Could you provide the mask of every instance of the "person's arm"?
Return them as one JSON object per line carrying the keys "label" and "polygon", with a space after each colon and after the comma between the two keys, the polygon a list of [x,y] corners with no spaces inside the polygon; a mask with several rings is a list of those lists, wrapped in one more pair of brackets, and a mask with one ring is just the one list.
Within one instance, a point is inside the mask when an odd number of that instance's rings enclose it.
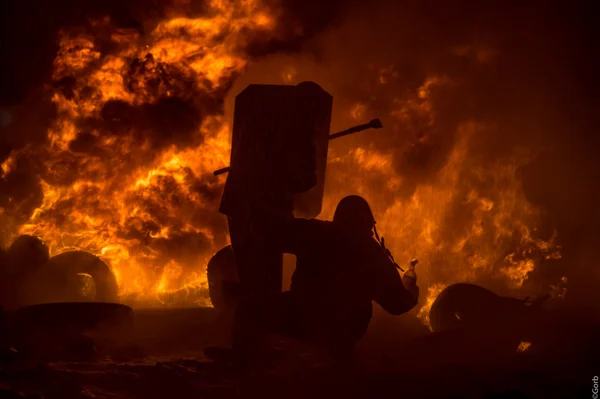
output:
{"label": "person's arm", "polygon": [[312,219],[293,218],[293,219],[278,219],[274,231],[274,240],[277,247],[283,252],[297,255],[322,245],[326,238],[328,222]]}
{"label": "person's arm", "polygon": [[264,229],[266,229],[265,233],[270,237],[270,245],[284,253],[294,254],[296,255],[303,252],[312,247],[322,244],[327,235],[329,222],[313,219],[304,219],[294,217],[291,211],[291,206],[272,206],[265,202],[256,202],[245,212],[255,220],[259,220]]}
{"label": "person's arm", "polygon": [[382,255],[376,263],[374,299],[384,310],[393,315],[399,315],[410,311],[418,302],[419,289],[415,282],[408,279],[402,280],[395,265],[387,256]]}

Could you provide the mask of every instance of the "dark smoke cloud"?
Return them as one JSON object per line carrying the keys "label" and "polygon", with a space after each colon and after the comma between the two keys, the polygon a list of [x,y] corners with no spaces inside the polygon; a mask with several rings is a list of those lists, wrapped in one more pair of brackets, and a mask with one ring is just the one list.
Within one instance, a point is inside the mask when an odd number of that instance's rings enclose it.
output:
{"label": "dark smoke cloud", "polygon": [[[114,28],[134,29],[143,34],[152,30],[160,20],[168,16],[185,16],[192,17],[207,14],[206,1],[191,1],[184,7],[173,0],[93,0],[84,2],[73,0],[8,0],[3,2],[0,17],[1,40],[0,47],[0,107],[21,107],[38,119],[38,107],[52,108],[41,86],[50,83],[54,57],[58,50],[58,35],[60,30],[75,31],[85,29],[89,20],[109,16]],[[280,51],[294,51],[307,39],[317,34],[339,16],[344,2],[337,0],[325,4],[315,0],[308,1],[286,0],[272,2],[278,7],[283,3],[282,32],[279,38],[266,40],[259,37],[249,39],[246,52],[252,56],[258,56]],[[19,149],[26,143],[42,141],[51,118],[44,118],[32,129],[17,126],[2,132],[0,143],[0,161],[4,160],[11,149]],[[148,67],[148,60],[133,60],[129,77],[129,88],[135,91],[135,86],[144,76],[143,70]],[[110,39],[109,31],[94,31],[98,47],[104,53],[110,53],[115,45]],[[66,76],[53,84],[68,97],[76,82],[74,77]],[[166,117],[159,119],[158,123],[177,120],[180,115],[174,115],[168,104],[163,104],[167,109],[159,109]],[[187,90],[192,86],[182,79],[174,79],[180,86],[178,91],[189,93],[188,97],[192,97],[193,91]],[[218,112],[225,92],[213,99],[209,112]],[[171,79],[179,71],[163,71]],[[193,123],[189,119],[200,118],[192,112],[186,122]],[[149,109],[147,114],[156,115],[155,109]],[[149,79],[160,79],[159,73]],[[170,68],[167,64],[155,68]],[[27,100],[35,104],[22,105]]]}
{"label": "dark smoke cloud", "polygon": [[[519,147],[528,148],[533,156],[533,160],[520,171],[528,198],[545,212],[544,219],[559,232],[564,260],[557,262],[544,262],[529,279],[533,281],[550,281],[566,271],[571,280],[571,298],[589,295],[592,291],[580,289],[591,276],[596,281],[600,280],[595,261],[581,261],[582,254],[589,252],[591,242],[598,242],[598,232],[600,190],[597,185],[600,167],[598,160],[599,138],[597,117],[593,115],[599,104],[597,70],[599,58],[593,49],[598,47],[598,35],[592,35],[592,21],[586,4],[574,2],[566,9],[543,3],[516,6],[505,2],[461,2],[448,7],[427,7],[433,4],[413,3],[406,7],[383,3],[373,19],[362,22],[377,29],[361,31],[356,35],[366,35],[366,41],[373,43],[376,36],[389,38],[383,43],[374,44],[381,61],[405,66],[399,74],[406,77],[393,89],[402,93],[402,87],[412,88],[429,73],[447,75],[460,85],[456,91],[434,93],[432,101],[436,122],[429,145],[398,160],[395,167],[404,175],[409,174],[421,182],[438,168],[452,144],[451,139],[459,122],[473,119],[495,126],[488,134],[480,135],[473,144],[478,151],[473,155],[492,162]],[[468,42],[472,48],[461,58],[447,50]],[[394,145],[395,137],[382,140],[376,144],[386,147]],[[395,20],[400,29],[389,28]]]}
{"label": "dark smoke cloud", "polygon": [[58,50],[58,31],[65,26],[77,26],[85,24],[89,18],[108,15],[121,27],[142,29],[141,17],[145,14],[157,16],[161,14],[160,7],[153,1],[142,2],[138,1],[95,0],[83,2],[72,0],[8,0],[2,2],[2,10],[0,17],[2,35],[0,51],[0,87],[3,87],[0,102],[3,106],[19,104],[32,90],[48,82],[51,72],[53,60]]}
{"label": "dark smoke cloud", "polygon": [[[429,99],[435,114],[435,124],[429,124],[428,116],[413,112],[413,118],[386,128],[386,135],[375,133],[347,137],[343,145],[350,147],[369,142],[375,149],[394,152],[393,168],[407,179],[402,195],[409,196],[417,185],[429,181],[445,162],[454,144],[457,125],[472,119],[492,126],[473,143],[479,157],[491,163],[521,146],[532,150],[534,160],[520,170],[528,198],[545,211],[549,230],[558,229],[565,263],[569,266],[573,296],[591,292],[590,281],[600,281],[593,250],[599,242],[600,164],[597,110],[600,106],[597,75],[600,68],[600,55],[592,2],[575,2],[559,7],[548,2],[462,1],[317,1],[285,0],[282,18],[284,30],[280,39],[252,38],[246,51],[255,57],[278,54],[274,62],[239,79],[237,85],[273,80],[285,65],[298,66],[299,74],[318,82],[335,96],[334,131],[356,123],[343,115],[358,101],[383,119],[411,97],[429,75],[447,75],[451,83],[432,87]],[[0,64],[0,106],[9,109],[13,122],[0,135],[0,162],[11,152],[28,144],[45,142],[48,124],[56,117],[43,86],[50,83],[67,95],[73,89],[76,77],[66,77],[51,83],[52,62],[57,51],[57,35],[60,28],[85,26],[87,19],[110,14],[114,26],[148,33],[163,16],[181,12],[197,16],[206,11],[205,3],[192,1],[187,9],[177,11],[169,1],[141,1],[14,0],[2,2]],[[25,216],[40,202],[38,176],[54,176],[54,184],[70,184],[73,170],[84,170],[91,157],[104,158],[108,152],[90,132],[94,130],[117,136],[132,133],[151,139],[152,148],[159,149],[175,143],[182,145],[199,144],[190,132],[207,115],[221,112],[226,91],[207,96],[190,90],[186,75],[142,58],[132,62],[128,77],[130,90],[155,85],[158,101],[134,107],[117,101],[106,104],[99,119],[78,121],[79,133],[70,145],[71,155],[62,157],[50,174],[24,161],[0,185],[0,199],[17,198],[22,205],[16,214]],[[217,203],[220,189],[213,180],[191,174],[189,186],[201,196]],[[213,227],[213,231],[225,231],[222,219],[201,211],[191,215],[193,220]],[[177,76],[172,87],[182,94],[174,99],[159,99],[164,75]],[[137,225],[132,220],[132,230],[121,234],[145,238],[158,227],[151,225]],[[202,238],[188,238],[183,231],[180,240],[201,248]],[[152,159],[122,159],[123,163],[133,168]],[[100,46],[103,52],[111,53],[114,44],[106,38]],[[555,266],[545,266],[540,269],[555,277]],[[148,204],[157,219],[162,211]],[[392,65],[395,75],[380,71]],[[118,173],[119,164],[108,173]],[[387,80],[385,85],[380,84],[381,75]],[[175,129],[164,129],[175,122]]]}
{"label": "dark smoke cloud", "polygon": [[[15,220],[4,224],[7,231],[24,222],[42,200],[40,178],[55,186],[69,186],[79,179],[100,182],[150,164],[161,150],[173,145],[180,147],[201,145],[203,138],[197,134],[198,127],[207,116],[222,114],[225,97],[235,77],[217,89],[205,91],[199,89],[193,71],[155,60],[151,55],[131,60],[124,78],[129,92],[136,96],[148,97],[148,101],[135,105],[116,100],[105,103],[98,116],[75,121],[77,133],[66,152],[48,153],[48,129],[59,116],[50,98],[53,92],[61,93],[66,99],[77,102],[99,97],[101,93],[90,87],[80,89],[82,81],[90,71],[84,70],[74,74],[68,72],[53,76],[55,56],[59,55],[59,40],[61,32],[94,36],[95,49],[104,55],[117,53],[120,45],[111,36],[118,29],[129,29],[144,35],[152,31],[162,19],[179,16],[194,17],[208,13],[207,2],[161,0],[96,0],[83,2],[72,0],[11,0],[2,2],[0,56],[0,104],[3,114],[0,139],[0,163],[12,152],[28,147],[29,160],[20,157],[0,183],[2,190],[0,202],[6,214],[16,214]],[[313,37],[334,21],[343,2],[333,1],[324,6],[318,1],[299,2],[294,0],[272,2],[276,8],[283,6],[280,34],[275,38],[265,38],[250,32],[241,51],[256,57],[279,51],[294,51],[307,39]],[[216,208],[221,188],[213,176],[196,176],[188,170],[187,183],[191,191]],[[223,221],[219,218],[190,210],[186,216],[214,231],[219,242],[225,242]],[[75,204],[64,201],[50,211],[53,215],[43,214],[58,226],[68,223],[60,213]],[[150,225],[122,235],[141,237],[153,230]],[[99,204],[87,203],[85,208],[100,216],[104,211]],[[162,210],[147,204],[153,219],[159,221]],[[123,152],[118,149],[143,145],[148,151]],[[170,192],[176,202],[179,197],[165,181],[160,187]],[[82,193],[81,203],[97,197],[94,192]],[[114,158],[104,170],[96,168],[97,163]],[[89,23],[110,16],[110,23]],[[106,137],[116,138],[111,145],[104,145]],[[115,181],[113,189],[119,191],[119,181]],[[4,111],[11,119],[5,125]]]}
{"label": "dark smoke cloud", "polygon": [[[596,115],[600,102],[598,87],[599,43],[591,2],[572,2],[567,7],[536,1],[527,3],[458,1],[453,2],[377,0],[347,7],[343,24],[333,27],[301,47],[302,56],[279,55],[262,62],[239,79],[232,91],[237,92],[250,83],[283,83],[285,70],[292,71],[293,81],[315,80],[334,96],[333,132],[379,116],[386,127],[380,132],[364,132],[330,144],[336,155],[360,146],[392,154],[394,170],[404,178],[401,195],[409,197],[417,187],[434,179],[455,146],[457,127],[468,121],[478,121],[487,128],[471,139],[469,156],[476,157],[478,166],[492,165],[519,150],[525,150],[530,161],[517,169],[528,199],[542,211],[543,224],[538,227],[537,236],[547,239],[557,230],[563,260],[546,260],[529,278],[542,288],[566,273],[569,277],[570,299],[583,300],[594,292],[591,281],[600,282],[594,248],[600,243],[598,231],[600,194],[599,122]],[[336,176],[368,182],[381,198],[377,207],[381,211],[397,199],[379,188],[386,184],[367,171],[349,170],[347,165],[333,163],[328,166],[328,186],[337,190],[345,182],[336,180]],[[427,100],[433,112],[420,112],[416,91],[429,76],[445,76],[449,82],[432,86]],[[465,215],[471,212],[466,205],[456,203],[445,226],[463,226]],[[410,100],[414,106],[406,119],[390,115]],[[366,108],[359,120],[350,117],[349,112],[359,102]],[[485,181],[478,188],[483,195],[490,194]],[[473,171],[467,167],[463,172],[465,180]]]}

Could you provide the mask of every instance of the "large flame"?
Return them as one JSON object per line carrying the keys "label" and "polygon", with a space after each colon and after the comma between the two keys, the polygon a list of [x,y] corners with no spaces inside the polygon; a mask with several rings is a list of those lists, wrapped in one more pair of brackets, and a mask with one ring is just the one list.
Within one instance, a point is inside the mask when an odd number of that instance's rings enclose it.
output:
{"label": "large flame", "polygon": [[[122,301],[135,305],[209,305],[205,269],[208,258],[226,242],[225,227],[216,210],[224,178],[214,178],[211,172],[229,164],[230,128],[221,111],[223,95],[252,59],[243,51],[251,37],[277,38],[277,11],[253,1],[212,0],[203,18],[188,18],[179,13],[158,23],[149,33],[115,29],[109,19],[93,20],[90,30],[63,32],[54,66],[52,99],[59,113],[49,131],[47,148],[23,148],[29,156],[43,158],[43,202],[15,234],[36,234],[49,244],[52,256],[71,249],[84,249],[106,260],[117,277]],[[394,156],[411,153],[431,138],[425,133],[405,142],[403,147],[385,150],[368,144],[349,148],[331,144],[322,218],[330,218],[338,200],[346,194],[361,193],[373,206],[379,229],[400,264],[417,256],[420,286],[429,287],[418,316],[426,320],[433,300],[447,284],[491,278],[509,288],[519,288],[543,259],[560,257],[554,236],[538,236],[542,213],[526,199],[517,171],[530,159],[525,151],[492,161],[478,157],[471,143],[494,127],[468,120],[460,125],[451,152],[432,178],[420,182],[406,195],[410,171],[401,173],[394,166]],[[426,133],[437,121],[429,96],[438,87],[455,84],[446,76],[431,76],[409,97],[398,101],[390,115],[380,115],[361,101],[348,108],[348,120],[363,122],[369,115],[380,116],[386,125],[411,126]],[[294,67],[287,65],[276,72],[282,83],[297,84],[300,75]],[[385,65],[376,72],[378,84],[384,85],[397,75],[393,66]],[[14,170],[17,151],[0,166],[2,177]],[[161,118],[166,108],[168,117]]]}
{"label": "large flame", "polygon": [[[228,89],[232,79],[246,67],[250,59],[242,50],[252,35],[275,36],[273,8],[268,9],[256,1],[233,2],[224,0],[213,0],[204,18],[176,17],[162,21],[148,34],[113,29],[109,18],[92,21],[92,31],[110,32],[111,49],[104,50],[106,36],[77,32],[62,31],[59,51],[54,64],[54,80],[53,100],[59,115],[48,133],[49,146],[44,153],[43,202],[26,224],[20,227],[19,233],[37,235],[49,244],[52,256],[71,249],[83,249],[99,256],[109,264],[117,277],[122,299],[127,302],[160,305],[208,304],[204,266],[220,244],[202,214],[215,213],[214,193],[218,193],[223,181],[208,177],[212,171],[228,163],[230,128],[218,111],[203,117],[198,128],[184,135],[185,145],[169,138],[171,124],[176,125],[180,120],[166,120],[166,139],[157,143],[152,137],[154,127],[129,127],[131,113],[149,106],[142,119],[162,111],[151,107],[174,97],[185,100],[173,107],[191,105],[191,109],[205,110],[204,104]],[[80,132],[87,119],[114,123],[115,132],[106,132],[90,123],[88,132]],[[14,155],[2,165],[3,174],[9,172]]]}
{"label": "large flame", "polygon": [[[526,198],[517,170],[531,159],[526,151],[516,151],[510,156],[492,161],[479,156],[470,146],[477,136],[488,133],[491,127],[473,122],[460,124],[454,146],[445,162],[430,181],[419,183],[410,196],[403,195],[404,176],[394,171],[392,161],[395,150],[382,151],[371,148],[357,148],[333,153],[329,165],[337,169],[328,176],[328,195],[325,214],[332,215],[336,201],[350,192],[358,192],[374,205],[380,233],[386,236],[386,242],[398,262],[407,265],[415,256],[421,260],[417,269],[422,286],[429,287],[422,297],[418,316],[427,324],[430,307],[439,293],[450,284],[460,282],[494,281],[503,288],[516,294],[530,274],[543,260],[560,258],[559,248],[556,242],[556,233],[544,239],[538,236],[543,214]],[[435,125],[435,116],[428,98],[430,90],[437,85],[451,84],[446,78],[434,77],[426,80],[416,93],[389,116],[405,124],[418,118],[422,126]],[[350,110],[352,117],[357,118],[362,109],[360,103]],[[393,198],[392,202],[377,209],[383,197]],[[367,176],[368,183],[351,175]],[[426,136],[418,140],[427,140]]]}

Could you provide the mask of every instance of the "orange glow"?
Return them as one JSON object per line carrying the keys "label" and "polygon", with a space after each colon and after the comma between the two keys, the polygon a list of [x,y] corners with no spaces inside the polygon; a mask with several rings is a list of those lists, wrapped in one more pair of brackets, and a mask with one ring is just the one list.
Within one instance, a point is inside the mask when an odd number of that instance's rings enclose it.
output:
{"label": "orange glow", "polygon": [[366,107],[365,105],[361,103],[357,103],[350,111],[351,115],[354,120],[360,120],[363,118],[366,111]]}
{"label": "orange glow", "polygon": [[[209,259],[223,244],[205,219],[196,216],[204,212],[217,216],[217,200],[209,200],[191,183],[201,181],[203,190],[218,193],[226,177],[212,178],[212,172],[229,164],[230,125],[218,111],[203,116],[200,126],[190,134],[188,145],[170,144],[153,147],[148,131],[130,132],[118,118],[127,119],[128,113],[116,116],[115,129],[125,129],[109,135],[90,125],[88,131],[78,131],[81,120],[100,119],[108,101],[139,108],[183,93],[200,102],[200,94],[209,98],[225,91],[253,60],[242,50],[253,35],[277,38],[278,11],[262,6],[259,0],[210,0],[206,16],[194,19],[180,14],[156,23],[154,29],[142,36],[138,31],[112,29],[110,19],[94,20],[94,28],[109,30],[114,50],[104,55],[101,44],[93,35],[62,33],[53,72],[53,81],[66,83],[52,92],[58,115],[48,132],[48,156],[42,180],[43,202],[15,234],[35,234],[48,243],[52,256],[77,248],[97,255],[110,265],[117,279],[122,302],[136,306],[174,306],[209,305],[205,268]],[[331,218],[336,204],[343,196],[356,193],[364,196],[373,206],[378,228],[400,266],[417,257],[420,261],[417,271],[422,289],[419,317],[426,321],[432,302],[443,288],[459,281],[474,281],[483,276],[504,282],[510,289],[518,289],[543,259],[560,258],[555,236],[540,239],[536,231],[543,214],[527,200],[516,171],[529,160],[527,154],[516,153],[494,162],[479,158],[472,146],[477,136],[493,133],[493,127],[469,120],[460,125],[448,157],[442,159],[436,173],[412,186],[412,170],[400,170],[395,162],[411,152],[414,146],[431,142],[436,118],[430,98],[438,87],[456,84],[446,76],[429,76],[407,99],[396,101],[396,107],[386,115],[377,115],[371,103],[355,100],[339,112],[345,119],[361,123],[380,116],[386,125],[413,129],[423,133],[395,148],[384,149],[366,144],[350,148],[331,142],[326,190],[321,218]],[[385,65],[371,70],[379,87],[399,77],[393,66]],[[301,72],[287,64],[274,73],[286,83],[295,83]],[[84,155],[71,148],[83,132],[88,135],[95,148]],[[8,174],[14,166],[14,154],[0,165],[2,175]],[[181,87],[167,79],[172,68],[186,85]],[[170,247],[169,241],[186,240],[185,245]],[[191,253],[181,250],[187,245],[197,249]],[[475,50],[461,49],[466,55]]]}
{"label": "orange glow", "polygon": [[5,161],[0,164],[0,177],[7,176],[14,167],[14,163],[15,159],[14,156],[9,156]]}
{"label": "orange glow", "polygon": [[[110,265],[117,278],[122,302],[139,306],[210,305],[204,268],[209,258],[218,249],[212,231],[191,220],[191,216],[200,211],[216,212],[214,203],[210,203],[189,185],[193,180],[229,163],[230,127],[221,116],[206,116],[193,138],[200,144],[181,148],[174,146],[152,149],[147,142],[141,143],[128,134],[103,136],[92,128],[89,133],[101,154],[79,160],[78,179],[67,184],[54,183],[71,174],[69,160],[79,157],[69,148],[80,132],[77,123],[84,118],[98,118],[106,103],[114,99],[135,106],[155,103],[159,97],[170,97],[172,88],[152,80],[164,68],[174,68],[200,92],[209,94],[219,90],[248,66],[249,59],[241,50],[251,34],[276,35],[275,26],[276,10],[267,8],[255,0],[240,2],[212,0],[204,18],[177,17],[159,22],[153,31],[143,37],[134,30],[113,30],[111,37],[117,49],[103,55],[94,35],[61,33],[59,50],[54,63],[53,80],[76,78],[76,83],[54,93],[52,99],[58,110],[58,117],[48,132],[50,152],[46,167],[52,179],[42,179],[43,201],[27,223],[19,227],[18,234],[35,234],[48,243],[53,256],[72,249],[82,249],[97,255]],[[167,242],[180,236],[212,243],[197,253],[181,254],[164,248]],[[140,59],[140,77],[134,81],[127,81],[128,72],[135,58]],[[94,20],[91,25],[97,29],[110,29],[110,18]],[[207,189],[218,191],[224,180],[206,181]],[[7,174],[11,168],[12,157],[2,164],[2,173]],[[160,219],[146,207],[150,204],[161,209]],[[127,232],[133,228],[145,236],[130,237]],[[140,154],[139,167],[131,154]]]}
{"label": "orange glow", "polygon": [[286,68],[285,68],[283,72],[282,73],[282,80],[283,80],[285,84],[294,84],[297,76],[297,72],[295,68],[291,66]]}
{"label": "orange glow", "polygon": [[517,349],[517,352],[524,352],[528,350],[531,346],[532,345],[531,342],[523,341],[521,341]]}
{"label": "orange glow", "polygon": [[446,284],[439,283],[429,286],[425,302],[418,312],[418,316],[421,321],[426,324],[430,325],[429,317],[429,313],[434,302],[437,297],[447,286]]}
{"label": "orange glow", "polygon": [[[324,215],[331,216],[338,200],[345,195],[352,193],[363,195],[373,206],[379,233],[386,237],[386,243],[399,264],[407,264],[414,256],[421,260],[417,272],[422,289],[418,317],[428,325],[428,312],[437,295],[448,285],[459,282],[475,282],[482,277],[491,278],[502,283],[508,290],[518,290],[543,259],[561,258],[555,235],[546,240],[537,237],[536,229],[543,215],[526,197],[517,174],[518,169],[529,161],[527,154],[517,152],[506,158],[492,162],[479,158],[471,145],[477,135],[488,134],[491,127],[469,121],[459,128],[454,146],[445,162],[432,179],[417,185],[411,195],[402,196],[406,177],[396,173],[392,165],[392,152],[367,148],[350,149],[340,152],[333,143],[330,152],[330,165],[336,166],[336,174],[328,174]],[[398,105],[398,111],[391,114],[401,122],[408,123],[416,115],[432,126],[436,121],[428,98],[434,85],[453,84],[447,79],[434,77],[426,80],[411,99]],[[394,199],[389,203],[381,205],[384,196]],[[365,180],[379,183],[365,185]],[[360,174],[360,179],[352,177]]]}

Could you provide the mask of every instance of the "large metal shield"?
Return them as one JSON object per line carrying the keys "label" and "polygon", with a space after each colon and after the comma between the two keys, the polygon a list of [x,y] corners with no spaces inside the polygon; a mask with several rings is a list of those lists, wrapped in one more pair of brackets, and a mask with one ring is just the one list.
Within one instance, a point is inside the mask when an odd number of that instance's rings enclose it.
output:
{"label": "large metal shield", "polygon": [[303,82],[296,86],[276,85],[250,85],[236,97],[234,115],[230,171],[221,203],[221,212],[231,217],[248,202],[257,199],[275,199],[284,194],[295,196],[294,206],[296,215],[303,217],[315,217],[320,213],[322,204],[327,156],[328,141],[333,97],[314,82]]}
{"label": "large metal shield", "polygon": [[242,288],[246,295],[259,295],[281,292],[283,255],[280,249],[272,246],[274,232],[268,221],[256,211],[267,208],[283,217],[290,217],[294,209],[297,216],[312,217],[317,216],[321,209],[332,102],[332,97],[313,82],[305,82],[295,86],[273,85],[250,85],[236,97],[234,116],[230,170],[221,202],[220,212],[229,217],[229,229],[233,252]]}

